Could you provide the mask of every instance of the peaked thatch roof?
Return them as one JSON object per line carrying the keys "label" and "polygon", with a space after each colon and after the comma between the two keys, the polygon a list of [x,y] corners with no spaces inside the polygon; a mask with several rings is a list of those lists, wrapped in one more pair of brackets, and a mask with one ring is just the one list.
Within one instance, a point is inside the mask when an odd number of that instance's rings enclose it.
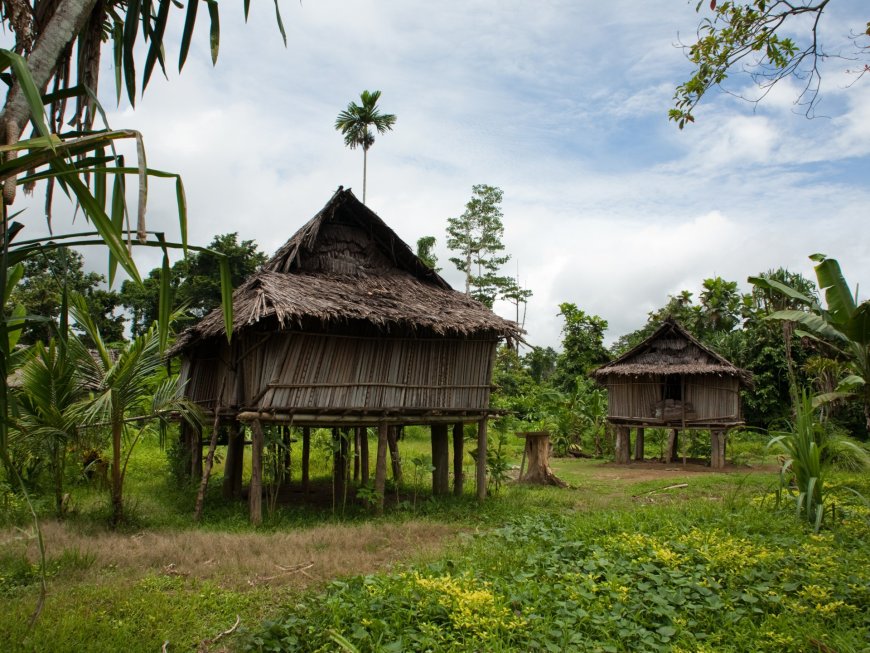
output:
{"label": "peaked thatch roof", "polygon": [[737,377],[743,383],[747,385],[751,383],[751,373],[737,367],[716,352],[702,344],[676,321],[669,318],[663,322],[655,332],[642,342],[618,358],[596,369],[591,375],[602,381],[609,375],[643,375],[682,374],[694,375],[699,374],[717,374]]}
{"label": "peaked thatch roof", "polygon": [[[484,305],[454,290],[435,272],[423,263],[401,239],[380,218],[357,199],[351,191],[339,188],[324,208],[292,236],[259,271],[243,282],[233,295],[233,332],[269,318],[276,318],[278,328],[300,327],[313,321],[325,326],[364,321],[381,331],[426,332],[441,335],[498,337],[512,339],[520,337],[521,329],[513,322],[500,318]],[[225,335],[222,312],[217,308],[196,325],[182,333],[171,353],[176,353],[201,340]]]}

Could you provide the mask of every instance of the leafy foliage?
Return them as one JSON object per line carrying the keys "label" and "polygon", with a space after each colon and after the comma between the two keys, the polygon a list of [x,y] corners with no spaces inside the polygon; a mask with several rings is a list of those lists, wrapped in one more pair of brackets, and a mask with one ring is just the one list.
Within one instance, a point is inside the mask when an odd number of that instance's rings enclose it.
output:
{"label": "leafy foliage", "polygon": [[607,321],[596,315],[589,315],[572,303],[559,304],[560,314],[564,319],[562,330],[562,351],[557,360],[553,381],[554,386],[566,391],[571,391],[575,385],[575,379],[579,376],[584,376],[596,367],[610,360],[610,355],[604,344],[604,334],[608,326]]}
{"label": "leafy foliage", "polygon": [[464,213],[457,218],[448,218],[447,235],[447,247],[458,254],[449,259],[466,277],[466,293],[491,308],[500,290],[507,287],[509,280],[499,274],[500,267],[510,259],[509,255],[500,254],[505,248],[502,241],[504,234],[501,206],[503,191],[499,188],[483,184],[472,186],[472,197],[466,205]]}
{"label": "leafy foliage", "polygon": [[[819,61],[834,54],[824,50],[820,37],[819,25],[830,0],[753,0],[742,2],[712,0],[709,4],[712,16],[701,19],[696,42],[685,48],[687,57],[696,68],[689,80],[676,88],[675,107],[669,111],[669,117],[682,129],[687,123],[694,122],[693,110],[712,87],[723,85],[734,70],[748,73],[760,89],[759,101],[782,79],[793,77],[804,85],[796,102],[805,106],[807,114],[811,115],[817,101],[821,78]],[[854,58],[861,59],[867,55],[861,36],[870,36],[870,23],[852,31]],[[833,55],[852,59],[849,55],[839,52]],[[699,12],[706,2],[698,2],[697,7]]]}

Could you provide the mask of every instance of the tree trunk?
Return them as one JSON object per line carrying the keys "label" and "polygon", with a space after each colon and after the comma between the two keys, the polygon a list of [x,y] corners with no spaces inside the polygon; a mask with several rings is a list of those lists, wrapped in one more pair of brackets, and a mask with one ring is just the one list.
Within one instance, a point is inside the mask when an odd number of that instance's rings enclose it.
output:
{"label": "tree trunk", "polygon": [[[26,61],[34,82],[40,93],[44,94],[60,57],[88,21],[98,0],[65,0],[59,3],[38,37]],[[0,116],[0,142],[9,143],[11,137],[17,140],[30,118],[30,109],[25,97],[16,81],[8,94],[4,108]],[[18,131],[13,135],[8,133],[10,128]]]}
{"label": "tree trunk", "polygon": [[635,461],[644,461],[645,449],[645,431],[643,427],[636,427],[635,446]]}
{"label": "tree trunk", "polygon": [[522,434],[525,440],[524,456],[527,462],[526,470],[519,480],[523,483],[566,487],[565,483],[554,474],[549,466],[549,458],[550,448],[549,433],[543,432],[530,432]]}
{"label": "tree trunk", "polygon": [[249,492],[249,503],[250,523],[256,526],[262,524],[262,454],[263,450],[264,436],[261,425],[259,420],[255,419],[252,423],[252,432],[251,459],[252,463],[251,478]]}
{"label": "tree trunk", "polygon": [[433,468],[432,477],[432,483],[433,495],[444,495],[448,493],[449,489],[449,475],[448,471],[449,465],[448,434],[446,424],[434,424],[430,426]]}
{"label": "tree trunk", "polygon": [[303,443],[302,456],[302,478],[301,480],[303,492],[308,493],[310,481],[309,477],[310,463],[310,427],[303,427],[302,432]]}
{"label": "tree trunk", "polygon": [[201,518],[204,502],[204,497],[208,484],[213,464],[215,450],[217,445],[219,430],[219,418],[216,411],[216,415],[212,431],[207,457],[206,456],[205,468],[195,502],[194,520],[198,522]]}
{"label": "tree trunk", "polygon": [[377,494],[377,512],[382,515],[384,508],[385,485],[386,475],[386,460],[388,444],[388,432],[391,428],[385,423],[378,424],[378,444],[376,458],[375,483],[375,491]]}
{"label": "tree trunk", "polygon": [[390,426],[388,433],[388,442],[392,468],[392,478],[397,487],[401,484],[402,476],[401,462],[398,449],[397,440],[397,427]]}
{"label": "tree trunk", "polygon": [[123,426],[123,415],[118,416],[113,416],[112,423],[112,447],[113,455],[112,460],[111,487],[112,509],[112,525],[117,527],[123,520],[123,507],[122,484],[121,463],[122,453],[121,449]]}
{"label": "tree trunk", "polygon": [[367,147],[363,145],[364,159],[364,164],[363,187],[363,196],[362,201],[364,205],[366,202],[366,196],[367,174]]}
{"label": "tree trunk", "polygon": [[476,482],[477,486],[477,497],[479,501],[485,500],[487,492],[486,480],[487,460],[487,418],[485,417],[478,421],[477,452],[476,470],[477,474]]}
{"label": "tree trunk", "polygon": [[454,482],[453,491],[455,496],[462,496],[464,489],[464,473],[463,468],[464,446],[464,427],[463,423],[455,423],[452,429],[454,460],[453,464],[454,476]]}
{"label": "tree trunk", "polygon": [[203,470],[202,451],[202,433],[200,427],[194,427],[190,429],[190,438],[189,442],[191,469],[191,478],[195,480],[201,479]]}
{"label": "tree trunk", "polygon": [[614,450],[616,464],[630,464],[630,428],[626,426],[618,426],[616,429],[616,436]]}

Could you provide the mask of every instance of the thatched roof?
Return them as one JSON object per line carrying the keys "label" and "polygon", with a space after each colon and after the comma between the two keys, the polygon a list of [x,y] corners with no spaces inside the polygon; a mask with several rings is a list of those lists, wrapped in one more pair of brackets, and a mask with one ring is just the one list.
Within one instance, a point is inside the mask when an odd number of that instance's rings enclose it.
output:
{"label": "thatched roof", "polygon": [[[300,327],[313,321],[324,327],[346,325],[361,321],[383,332],[406,332],[465,337],[475,336],[514,339],[520,336],[522,330],[513,322],[500,318],[484,305],[452,289],[447,282],[418,258],[409,247],[380,218],[357,199],[351,191],[340,187],[324,208],[292,236],[259,271],[243,282],[233,295],[233,332],[269,319],[277,321],[277,329]],[[217,308],[196,325],[182,333],[171,353],[177,353],[202,340],[225,335],[222,312]]]}
{"label": "thatched roof", "polygon": [[673,319],[667,319],[651,336],[618,358],[596,369],[591,375],[602,382],[608,375],[618,375],[627,376],[681,374],[689,375],[716,374],[736,377],[745,385],[751,384],[751,374],[747,371],[739,368],[711,349],[705,346]]}

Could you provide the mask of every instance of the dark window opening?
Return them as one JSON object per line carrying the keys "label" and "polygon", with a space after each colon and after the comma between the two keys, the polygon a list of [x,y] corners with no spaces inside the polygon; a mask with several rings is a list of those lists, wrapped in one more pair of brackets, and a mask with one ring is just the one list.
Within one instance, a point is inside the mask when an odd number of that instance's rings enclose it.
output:
{"label": "dark window opening", "polygon": [[680,375],[668,375],[665,380],[664,389],[664,400],[671,399],[677,401],[682,401],[682,380]]}

